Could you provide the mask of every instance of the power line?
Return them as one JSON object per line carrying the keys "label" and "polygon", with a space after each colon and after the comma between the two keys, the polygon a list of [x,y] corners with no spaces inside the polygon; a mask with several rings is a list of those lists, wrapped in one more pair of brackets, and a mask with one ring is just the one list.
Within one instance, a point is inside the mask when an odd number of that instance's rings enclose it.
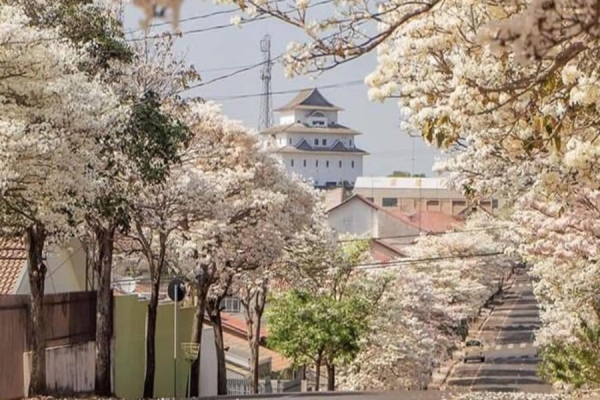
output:
{"label": "power line", "polygon": [[356,265],[355,268],[362,270],[367,269],[374,269],[389,268],[401,265],[414,264],[429,262],[441,261],[457,259],[465,259],[476,258],[489,257],[501,255],[505,254],[502,252],[493,252],[491,253],[487,253],[464,255],[449,256],[439,257],[435,257],[416,259],[398,259],[387,261],[369,263]]}
{"label": "power line", "polygon": [[[354,86],[365,83],[363,80],[357,80],[355,81],[351,81],[319,86],[314,88],[323,90],[328,89],[340,88]],[[262,96],[262,93],[253,93],[249,94],[237,95],[231,96],[211,97],[207,97],[207,99],[218,101],[223,101],[239,99],[259,97]],[[302,90],[301,88],[299,89],[286,90],[270,92],[274,95],[280,95],[297,93]]]}
{"label": "power line", "polygon": [[337,242],[341,243],[348,242],[364,241],[375,240],[394,239],[405,238],[411,238],[433,236],[440,236],[454,234],[458,234],[474,232],[481,232],[497,230],[504,230],[509,228],[502,228],[498,227],[496,228],[487,228],[467,230],[460,231],[438,232],[434,232],[423,234],[414,234],[398,235],[386,236],[374,238],[358,238],[338,240]]}

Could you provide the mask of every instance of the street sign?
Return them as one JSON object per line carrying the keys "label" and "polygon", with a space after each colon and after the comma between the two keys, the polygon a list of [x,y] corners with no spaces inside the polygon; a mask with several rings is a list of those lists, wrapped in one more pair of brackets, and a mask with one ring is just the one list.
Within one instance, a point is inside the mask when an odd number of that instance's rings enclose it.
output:
{"label": "street sign", "polygon": [[169,283],[168,288],[168,295],[170,299],[174,301],[179,302],[183,300],[186,294],[186,290],[185,285],[183,280],[179,278],[175,278]]}

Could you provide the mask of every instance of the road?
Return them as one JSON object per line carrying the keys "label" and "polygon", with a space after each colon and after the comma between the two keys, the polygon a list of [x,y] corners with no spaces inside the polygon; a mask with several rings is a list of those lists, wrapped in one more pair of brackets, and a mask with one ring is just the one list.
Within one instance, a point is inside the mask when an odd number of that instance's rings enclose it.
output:
{"label": "road", "polygon": [[452,372],[447,382],[447,389],[477,391],[517,391],[551,393],[551,386],[544,383],[536,374],[536,368],[538,361],[533,341],[534,337],[534,330],[538,328],[540,324],[538,308],[529,278],[525,273],[517,276],[513,285],[506,290],[504,296],[500,298],[489,318],[482,327],[479,337],[484,343],[486,360],[482,363],[471,361],[466,364],[461,362]]}

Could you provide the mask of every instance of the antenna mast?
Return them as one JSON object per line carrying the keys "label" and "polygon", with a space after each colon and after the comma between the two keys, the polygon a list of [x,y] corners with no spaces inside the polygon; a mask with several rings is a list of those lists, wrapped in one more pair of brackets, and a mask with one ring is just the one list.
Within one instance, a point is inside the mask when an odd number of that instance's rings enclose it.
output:
{"label": "antenna mast", "polygon": [[271,41],[270,35],[266,34],[260,43],[260,46],[264,61],[263,66],[261,71],[262,89],[260,108],[259,123],[258,129],[261,131],[269,128],[273,126],[273,116],[272,99],[271,80],[272,76]]}

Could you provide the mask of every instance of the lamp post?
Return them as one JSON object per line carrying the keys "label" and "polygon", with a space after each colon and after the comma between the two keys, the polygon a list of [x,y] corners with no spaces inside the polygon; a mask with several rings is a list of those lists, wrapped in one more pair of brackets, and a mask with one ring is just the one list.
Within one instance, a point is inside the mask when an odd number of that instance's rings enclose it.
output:
{"label": "lamp post", "polygon": [[178,278],[174,278],[169,284],[168,289],[168,295],[171,300],[173,300],[174,308],[174,398],[177,398],[177,382],[178,384],[177,370],[178,331],[177,329],[178,325],[177,315],[178,307],[178,303],[183,300],[186,294],[186,290],[185,285],[182,279]]}

